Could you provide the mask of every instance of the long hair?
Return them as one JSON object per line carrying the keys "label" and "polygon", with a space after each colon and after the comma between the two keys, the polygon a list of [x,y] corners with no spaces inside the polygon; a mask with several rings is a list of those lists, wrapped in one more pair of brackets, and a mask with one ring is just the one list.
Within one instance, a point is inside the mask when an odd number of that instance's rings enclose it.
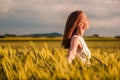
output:
{"label": "long hair", "polygon": [[73,12],[68,16],[65,27],[64,34],[62,42],[62,46],[65,48],[70,48],[70,44],[71,38],[74,34],[75,35],[78,31],[77,32],[78,28],[78,24],[83,22],[83,12],[81,11],[75,11]]}

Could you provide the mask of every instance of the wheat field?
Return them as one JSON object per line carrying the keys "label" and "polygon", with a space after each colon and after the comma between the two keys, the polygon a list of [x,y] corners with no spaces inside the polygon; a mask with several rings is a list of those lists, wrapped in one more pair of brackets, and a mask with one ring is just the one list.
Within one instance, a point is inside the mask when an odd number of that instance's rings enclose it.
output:
{"label": "wheat field", "polygon": [[37,42],[30,41],[26,42],[0,42],[0,80],[120,80],[120,45],[120,41],[87,41],[88,46],[90,49],[92,53],[92,56],[90,61],[91,63],[90,65],[86,65],[82,63],[81,63],[80,59],[76,56],[75,60],[71,63],[73,64],[69,64],[66,59],[67,50],[63,49],[61,46],[61,41],[51,41],[53,42],[45,41],[43,42],[39,41]]}

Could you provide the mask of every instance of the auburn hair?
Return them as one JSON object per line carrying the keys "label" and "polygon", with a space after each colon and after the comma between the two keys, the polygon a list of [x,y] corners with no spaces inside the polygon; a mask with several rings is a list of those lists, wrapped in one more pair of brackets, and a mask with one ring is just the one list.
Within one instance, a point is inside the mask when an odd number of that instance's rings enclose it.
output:
{"label": "auburn hair", "polygon": [[70,44],[71,38],[73,35],[78,34],[76,33],[80,31],[76,31],[78,30],[78,24],[83,22],[83,11],[75,11],[73,12],[68,16],[65,27],[64,34],[62,42],[62,46],[65,48],[70,48]]}

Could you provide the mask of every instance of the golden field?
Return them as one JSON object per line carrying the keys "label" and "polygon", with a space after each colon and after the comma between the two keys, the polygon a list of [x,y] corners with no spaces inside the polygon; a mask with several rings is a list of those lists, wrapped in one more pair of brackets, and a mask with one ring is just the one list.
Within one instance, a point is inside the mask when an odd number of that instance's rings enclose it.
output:
{"label": "golden field", "polygon": [[61,46],[61,42],[62,38],[61,37],[47,38],[46,37],[40,38],[23,38],[19,37],[17,38],[0,38],[0,80],[47,80],[73,80],[119,80],[120,78],[120,74],[119,76],[120,70],[120,39],[116,38],[85,38],[86,41],[92,53],[91,62],[91,64],[89,65],[82,64],[80,60],[76,55],[76,57],[72,64],[69,64],[66,59],[67,50],[63,49]]}

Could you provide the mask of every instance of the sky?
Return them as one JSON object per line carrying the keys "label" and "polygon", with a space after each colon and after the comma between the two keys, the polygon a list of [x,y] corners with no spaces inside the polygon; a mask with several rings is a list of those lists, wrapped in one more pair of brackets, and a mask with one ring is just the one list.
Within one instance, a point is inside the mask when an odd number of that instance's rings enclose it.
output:
{"label": "sky", "polygon": [[89,36],[94,34],[98,34],[101,36],[120,36],[120,0],[0,0],[0,35],[7,34],[15,34],[19,35],[23,34],[42,33],[46,33],[57,32],[63,34],[67,18],[70,13],[77,10],[81,10],[85,12],[87,16],[90,20],[90,29],[85,32],[86,33],[84,34]]}

